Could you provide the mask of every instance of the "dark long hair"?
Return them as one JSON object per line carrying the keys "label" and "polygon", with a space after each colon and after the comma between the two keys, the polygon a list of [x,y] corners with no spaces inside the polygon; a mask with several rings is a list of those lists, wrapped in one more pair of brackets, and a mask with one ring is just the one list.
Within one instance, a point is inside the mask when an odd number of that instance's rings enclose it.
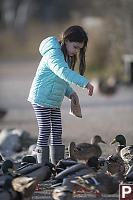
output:
{"label": "dark long hair", "polygon": [[67,29],[66,29],[62,35],[61,42],[61,48],[64,55],[66,61],[67,61],[70,68],[70,69],[74,70],[75,65],[77,60],[77,56],[76,55],[72,56],[69,56],[67,53],[66,44],[65,46],[65,41],[68,40],[71,42],[77,42],[81,43],[84,42],[84,44],[83,48],[80,49],[79,58],[79,71],[80,75],[84,75],[85,69],[86,68],[85,55],[88,39],[87,35],[83,28],[80,26],[74,25],[76,26],[71,26]]}

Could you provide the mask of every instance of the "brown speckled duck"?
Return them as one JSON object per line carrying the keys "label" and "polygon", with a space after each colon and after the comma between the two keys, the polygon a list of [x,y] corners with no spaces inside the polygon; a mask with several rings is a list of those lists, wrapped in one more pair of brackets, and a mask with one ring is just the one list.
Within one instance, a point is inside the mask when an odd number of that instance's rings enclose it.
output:
{"label": "brown speckled duck", "polygon": [[98,144],[98,143],[102,143],[107,144],[102,140],[101,136],[97,135],[96,135],[92,138],[91,139],[91,143],[80,143],[76,145],[74,142],[71,142],[69,146],[69,157],[72,159],[79,160],[83,160],[87,161],[88,159],[92,157],[96,157],[98,158],[101,156],[102,152],[102,151],[99,145]]}
{"label": "brown speckled duck", "polygon": [[125,167],[123,159],[118,155],[116,154],[117,155],[113,155],[109,156],[106,160],[107,164],[107,171],[112,175],[122,172],[120,173],[124,174],[125,172]]}

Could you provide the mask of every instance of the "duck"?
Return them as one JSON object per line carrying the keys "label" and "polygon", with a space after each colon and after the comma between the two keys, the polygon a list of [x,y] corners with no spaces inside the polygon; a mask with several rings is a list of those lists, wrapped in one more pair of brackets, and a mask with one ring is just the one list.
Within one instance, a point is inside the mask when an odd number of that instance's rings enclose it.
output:
{"label": "duck", "polygon": [[13,179],[12,184],[14,190],[18,192],[25,198],[31,197],[35,190],[39,190],[39,188],[38,184],[43,181],[49,180],[51,176],[51,167],[47,165],[43,165],[39,163],[31,165],[25,165],[18,169],[17,170],[17,174],[18,172],[19,176]]}
{"label": "duck", "polygon": [[74,184],[84,188],[85,189],[89,189],[91,191],[95,192],[99,192],[101,194],[113,194],[117,192],[119,188],[119,184],[124,178],[124,176],[120,173],[114,176],[112,176],[106,173],[101,172],[97,172],[97,173],[82,175],[84,176],[80,176],[74,177],[76,178],[70,181],[70,182]]}
{"label": "duck", "polygon": [[67,168],[76,164],[77,164],[77,161],[73,160],[69,158],[65,158],[67,159],[63,159],[59,160],[59,161],[56,165],[54,170],[54,174],[55,176],[62,171],[63,171]]}
{"label": "duck", "polygon": [[73,174],[82,170],[87,170],[87,165],[86,165],[83,163],[78,163],[74,165],[67,168],[61,172],[59,173],[55,176],[55,180],[62,180],[67,177],[73,175]]}
{"label": "duck", "polygon": [[124,135],[122,134],[118,134],[120,135],[116,135],[116,137],[112,140],[111,144],[113,144],[117,142],[119,143],[119,144],[116,149],[116,153],[128,164],[129,164],[129,166],[133,165],[133,145],[126,146],[126,139]]}
{"label": "duck", "polygon": [[89,173],[94,173],[99,169],[98,160],[96,157],[93,157],[89,159],[87,163],[88,164],[81,163],[77,163],[74,165],[67,168],[66,169],[55,176],[55,180],[59,181],[63,183],[63,185],[65,185],[69,183],[70,185],[70,180],[71,178],[76,176],[79,175],[83,175]]}
{"label": "duck", "polygon": [[[14,195],[13,196],[11,199],[21,199],[27,198],[32,196],[33,192],[34,192],[37,185],[37,182],[35,178],[20,176],[14,178],[14,177],[7,175],[3,175],[0,180],[0,191],[2,191],[2,193],[0,193],[0,198],[4,195],[6,200],[7,198],[8,200],[8,197],[10,193]],[[17,198],[16,197],[17,195]]]}
{"label": "duck", "polygon": [[62,178],[62,184],[60,185],[67,186],[72,189],[73,189],[74,194],[75,193],[79,193],[77,191],[77,189],[83,190],[81,191],[84,192],[88,189],[84,190],[85,189],[81,187],[79,188],[78,189],[77,185],[71,183],[71,179],[72,181],[75,177],[80,176],[82,176],[88,174],[93,174],[95,175],[99,169],[99,165],[98,158],[94,157],[92,157],[88,160],[87,164],[81,163],[79,163],[65,170],[56,176],[55,178],[61,180]]}
{"label": "duck", "polygon": [[35,163],[37,164],[25,165],[17,169],[17,173],[21,175],[22,176],[30,177],[35,178],[39,181],[46,180],[48,180],[50,178],[51,174],[51,166],[49,165],[44,165],[44,166],[40,163]]}
{"label": "duck", "polygon": [[69,156],[71,159],[78,160],[85,160],[86,163],[88,159],[92,157],[96,157],[98,158],[102,155],[102,151],[99,145],[97,144],[102,143],[106,144],[106,142],[102,140],[101,136],[97,135],[95,135],[95,136],[91,138],[91,143],[80,143],[76,145],[75,142],[71,142],[68,148],[69,150]]}

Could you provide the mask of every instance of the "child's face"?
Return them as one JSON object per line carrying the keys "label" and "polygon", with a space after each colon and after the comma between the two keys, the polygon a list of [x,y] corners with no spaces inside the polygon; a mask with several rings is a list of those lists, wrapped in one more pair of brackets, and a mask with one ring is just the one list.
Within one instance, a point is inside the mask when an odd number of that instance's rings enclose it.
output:
{"label": "child's face", "polygon": [[82,49],[84,45],[84,42],[80,43],[78,42],[71,42],[68,40],[65,41],[65,42],[68,55],[71,56],[77,55],[80,51],[81,47]]}

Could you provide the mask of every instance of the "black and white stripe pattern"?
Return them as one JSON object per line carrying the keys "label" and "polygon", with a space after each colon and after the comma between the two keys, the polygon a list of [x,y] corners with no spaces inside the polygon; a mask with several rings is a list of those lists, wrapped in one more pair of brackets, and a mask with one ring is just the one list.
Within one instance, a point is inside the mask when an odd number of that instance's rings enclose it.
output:
{"label": "black and white stripe pattern", "polygon": [[39,132],[37,143],[37,147],[38,146],[42,147],[48,145],[50,142],[50,145],[58,145],[62,144],[62,128],[61,115],[60,108],[54,108],[42,107],[36,104],[32,104],[33,108],[34,109],[38,124]]}

